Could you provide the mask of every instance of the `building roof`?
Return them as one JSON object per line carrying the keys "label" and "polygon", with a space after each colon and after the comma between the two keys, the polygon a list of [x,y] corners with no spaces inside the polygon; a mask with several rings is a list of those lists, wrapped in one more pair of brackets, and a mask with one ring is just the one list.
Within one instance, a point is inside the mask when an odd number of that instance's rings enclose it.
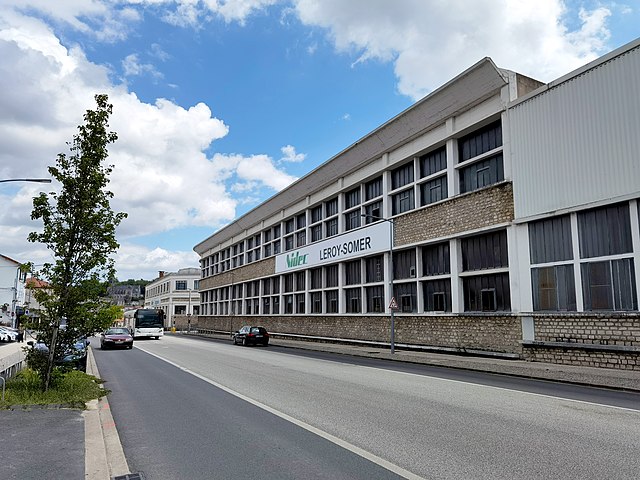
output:
{"label": "building roof", "polygon": [[33,277],[31,277],[27,279],[26,284],[27,288],[47,288],[51,286],[46,281]]}
{"label": "building roof", "polygon": [[8,261],[9,262],[16,264],[16,266],[22,265],[21,264],[21,263],[5,255],[1,254],[0,253],[0,257]]}
{"label": "building roof", "polygon": [[494,96],[504,86],[508,84],[509,71],[499,69],[490,58],[486,57],[413,105],[310,172],[283,190],[218,231],[194,247],[194,251],[201,254],[221,243],[239,235],[243,235],[245,230],[253,227],[263,220],[281,211],[305,197],[330,185],[340,178],[408,142],[443,123],[447,119],[471,108]]}

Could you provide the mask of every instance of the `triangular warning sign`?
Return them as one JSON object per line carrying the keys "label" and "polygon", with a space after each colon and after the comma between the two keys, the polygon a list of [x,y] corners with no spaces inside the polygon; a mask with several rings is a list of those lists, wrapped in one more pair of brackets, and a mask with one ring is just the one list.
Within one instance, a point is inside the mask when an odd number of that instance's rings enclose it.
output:
{"label": "triangular warning sign", "polygon": [[391,301],[389,305],[389,309],[398,310],[399,308],[399,307],[396,301],[395,297],[392,297]]}

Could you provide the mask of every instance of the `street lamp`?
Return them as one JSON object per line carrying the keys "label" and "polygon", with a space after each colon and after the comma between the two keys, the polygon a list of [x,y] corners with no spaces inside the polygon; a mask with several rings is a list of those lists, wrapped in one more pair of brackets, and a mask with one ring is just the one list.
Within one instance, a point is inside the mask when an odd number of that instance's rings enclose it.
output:
{"label": "street lamp", "polygon": [[43,178],[42,179],[32,178],[23,178],[21,179],[4,179],[0,180],[0,183],[13,182],[24,182],[43,183],[51,183],[51,179],[47,179]]}
{"label": "street lamp", "polygon": [[369,214],[361,214],[361,217],[385,221],[391,224],[390,234],[389,255],[389,284],[392,300],[389,305],[390,315],[390,353],[395,354],[395,311],[397,307],[393,304],[395,299],[394,294],[394,274],[393,251],[395,232],[395,224],[394,220]]}
{"label": "street lamp", "polygon": [[190,334],[191,318],[191,294],[192,290],[190,289],[188,289],[188,308],[187,313],[188,327],[188,331]]}

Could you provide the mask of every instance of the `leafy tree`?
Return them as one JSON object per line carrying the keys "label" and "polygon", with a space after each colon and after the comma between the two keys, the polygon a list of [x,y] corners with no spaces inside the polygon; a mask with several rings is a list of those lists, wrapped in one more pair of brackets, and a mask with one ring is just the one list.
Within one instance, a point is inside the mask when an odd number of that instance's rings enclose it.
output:
{"label": "leafy tree", "polygon": [[34,198],[31,219],[43,221],[43,231],[29,233],[28,241],[44,243],[52,253],[55,262],[45,264],[38,274],[49,283],[49,288],[38,291],[36,298],[43,307],[39,328],[38,339],[47,345],[49,351],[44,363],[36,350],[30,348],[26,357],[38,369],[45,391],[49,388],[53,366],[73,345],[76,339],[91,335],[109,326],[120,315],[103,298],[105,291],[104,279],[115,278],[114,260],[110,257],[119,247],[115,237],[116,228],[127,215],[113,212],[109,203],[114,194],[106,189],[113,166],[104,164],[108,156],[107,146],[117,140],[117,134],[108,130],[108,121],[113,109],[106,95],[95,95],[96,109],[86,111],[83,123],[69,145],[70,154],[58,153],[55,166],[48,167],[49,174],[62,185],[60,192],[43,193]]}

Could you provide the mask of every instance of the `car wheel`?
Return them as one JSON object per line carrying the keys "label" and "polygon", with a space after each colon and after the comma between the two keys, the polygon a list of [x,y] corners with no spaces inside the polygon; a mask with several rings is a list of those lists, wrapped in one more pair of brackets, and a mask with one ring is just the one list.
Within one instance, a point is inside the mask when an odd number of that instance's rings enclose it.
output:
{"label": "car wheel", "polygon": [[265,346],[263,347],[268,347],[269,344],[267,340],[263,345]]}
{"label": "car wheel", "polygon": [[243,337],[242,340],[242,344],[243,346],[247,346],[248,345],[247,342],[246,337]]}
{"label": "car wheel", "polygon": [[232,337],[233,343],[235,345],[237,345],[237,340],[235,336]]}

